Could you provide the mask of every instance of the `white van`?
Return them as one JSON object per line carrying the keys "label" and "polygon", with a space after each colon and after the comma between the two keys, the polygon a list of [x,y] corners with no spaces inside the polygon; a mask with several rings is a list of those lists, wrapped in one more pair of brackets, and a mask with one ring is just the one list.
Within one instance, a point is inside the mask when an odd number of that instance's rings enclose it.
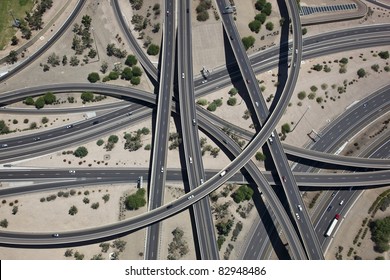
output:
{"label": "white van", "polygon": [[221,172],[220,175],[222,177],[226,174],[226,170],[225,170]]}

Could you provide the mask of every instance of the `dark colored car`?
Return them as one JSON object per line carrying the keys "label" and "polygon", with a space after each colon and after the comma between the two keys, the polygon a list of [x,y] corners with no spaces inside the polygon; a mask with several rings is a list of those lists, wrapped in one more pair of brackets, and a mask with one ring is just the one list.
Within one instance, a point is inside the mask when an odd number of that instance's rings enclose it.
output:
{"label": "dark colored car", "polygon": [[99,123],[99,121],[97,120],[93,122],[92,125],[95,125]]}

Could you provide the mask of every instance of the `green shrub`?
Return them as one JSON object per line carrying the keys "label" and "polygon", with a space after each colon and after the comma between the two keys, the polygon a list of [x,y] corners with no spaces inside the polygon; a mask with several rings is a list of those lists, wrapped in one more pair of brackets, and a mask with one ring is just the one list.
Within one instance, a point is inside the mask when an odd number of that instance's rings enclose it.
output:
{"label": "green shrub", "polygon": [[239,203],[245,200],[249,200],[252,198],[253,194],[254,193],[252,189],[246,185],[241,185],[232,195],[233,200],[237,203]]}
{"label": "green shrub", "polygon": [[235,106],[237,102],[237,99],[233,97],[230,97],[227,102],[228,105],[231,106]]}
{"label": "green shrub", "polygon": [[133,76],[132,69],[129,67],[125,67],[122,72],[121,75],[121,79],[124,79],[130,81]]}
{"label": "green shrub", "polygon": [[24,103],[27,105],[34,105],[35,103],[33,98],[31,97],[27,97]]}
{"label": "green shrub", "polygon": [[128,55],[126,60],[125,63],[127,65],[131,67],[137,64],[137,62],[138,62],[136,57],[133,55]]}
{"label": "green shrub", "polygon": [[204,106],[208,104],[208,101],[205,99],[198,99],[197,102],[198,105]]}
{"label": "green shrub", "polygon": [[257,20],[255,20],[251,21],[248,25],[249,29],[253,32],[258,33],[260,30],[261,26],[261,22]]}
{"label": "green shrub", "polygon": [[110,80],[117,80],[119,77],[119,73],[115,71],[111,71],[108,76]]}
{"label": "green shrub", "polygon": [[80,146],[82,147],[79,147],[75,150],[73,154],[77,157],[83,158],[84,157],[88,154],[88,152],[87,148],[84,147],[84,146]]}
{"label": "green shrub", "polygon": [[257,152],[255,156],[256,160],[260,161],[264,161],[266,158],[266,156],[261,152]]}
{"label": "green shrub", "polygon": [[274,28],[274,24],[271,22],[267,22],[266,27],[267,30],[272,31]]}
{"label": "green shrub", "polygon": [[360,68],[357,72],[358,77],[361,78],[366,76],[366,71],[362,68]]}
{"label": "green shrub", "polygon": [[217,107],[217,106],[213,101],[212,104],[211,102],[207,108],[207,110],[211,111],[212,112],[216,111]]}
{"label": "green shrub", "polygon": [[298,99],[301,100],[305,99],[306,97],[306,92],[304,91],[302,91],[298,93]]}
{"label": "green shrub", "polygon": [[382,51],[378,53],[379,57],[383,59],[388,59],[389,57],[389,51]]}
{"label": "green shrub", "polygon": [[93,72],[89,74],[87,79],[89,79],[87,80],[91,83],[95,83],[100,80],[100,77],[98,73],[97,72]]}
{"label": "green shrub", "polygon": [[149,55],[153,55],[154,56],[158,54],[159,52],[159,46],[154,44],[153,44],[149,45],[149,46],[147,50],[147,54]]}
{"label": "green shrub", "polygon": [[140,77],[136,76],[133,76],[131,79],[131,84],[134,85],[139,85],[141,80]]}
{"label": "green shrub", "polygon": [[45,103],[44,96],[43,98],[42,96],[38,98],[35,102],[35,107],[38,109],[40,109],[44,107]]}
{"label": "green shrub", "polygon": [[255,41],[255,38],[253,36],[250,36],[242,38],[242,42],[246,50],[247,50],[254,45]]}
{"label": "green shrub", "polygon": [[136,210],[146,205],[145,194],[145,189],[138,189],[136,193],[127,197],[125,201],[125,206],[126,204],[127,209],[132,210]]}
{"label": "green shrub", "polygon": [[282,125],[281,130],[283,134],[287,134],[287,133],[291,132],[291,129],[289,124],[287,123],[286,123]]}

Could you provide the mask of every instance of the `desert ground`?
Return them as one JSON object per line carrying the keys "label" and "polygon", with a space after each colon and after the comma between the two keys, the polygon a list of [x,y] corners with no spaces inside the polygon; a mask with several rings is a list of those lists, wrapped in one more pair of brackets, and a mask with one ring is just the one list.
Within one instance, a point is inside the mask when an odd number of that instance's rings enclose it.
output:
{"label": "desert ground", "polygon": [[[280,126],[285,123],[298,126],[286,138],[287,143],[304,147],[310,143],[306,134],[312,129],[319,131],[340,114],[353,102],[361,99],[388,83],[390,75],[382,69],[388,62],[374,55],[380,51],[390,50],[383,47],[346,52],[302,62],[298,83],[290,104],[276,129],[280,132]],[[10,222],[7,230],[24,231],[43,231],[48,233],[95,226],[110,223],[145,212],[146,206],[134,212],[128,211],[121,212],[120,203],[123,196],[135,191],[135,183],[126,185],[100,186],[87,186],[75,189],[77,194],[68,198],[58,197],[53,201],[40,202],[40,197],[45,197],[57,192],[53,192],[5,198],[6,202],[0,205],[0,220],[5,218]],[[107,43],[114,43],[132,53],[131,49],[125,43],[121,44],[115,36],[124,37],[114,18],[112,10],[108,3],[104,2],[98,6],[92,3],[86,5],[75,22],[80,22],[82,16],[88,14],[92,16],[94,29],[102,32],[94,32],[94,38],[99,55],[97,60],[76,68],[69,66],[58,66],[47,73],[43,73],[40,63],[44,63],[51,52],[72,55],[69,43],[74,35],[70,30],[42,57],[20,73],[24,79],[12,78],[2,85],[2,92],[22,87],[44,84],[72,82],[87,82],[86,77],[92,71],[98,72],[102,61],[107,61],[111,67],[120,60],[104,55]],[[105,135],[102,139],[106,142],[109,135],[114,134],[119,137],[119,141],[111,152],[105,151],[104,147],[96,144],[98,139],[81,144],[88,148],[89,154],[81,161],[71,155],[63,155],[62,151],[74,150],[78,146],[66,148],[60,151],[31,160],[25,160],[15,164],[19,167],[57,167],[61,168],[94,167],[145,167],[149,165],[150,151],[143,149],[147,144],[151,144],[152,138],[150,134],[143,137],[143,147],[135,152],[124,152],[123,132],[131,132],[144,127],[152,128],[151,118],[123,130]],[[194,0],[192,12],[193,18],[193,40],[194,74],[198,76],[203,66],[211,70],[221,67],[225,61],[224,45],[220,20],[216,20],[211,11],[209,20],[201,23],[196,21],[194,8],[197,2]],[[344,246],[344,258],[354,236],[367,212],[366,210],[382,189],[366,190],[346,216],[358,218],[344,220],[326,255],[326,259],[334,259],[338,246]],[[189,247],[189,253],[182,259],[196,259],[188,209],[175,216],[163,221],[159,259],[166,259],[168,254],[168,245],[174,236],[170,233],[179,226],[184,232],[184,239]],[[214,92],[204,97],[210,102],[221,97],[224,104],[216,110],[215,114],[251,131],[251,119],[246,120],[242,117],[246,108],[245,101],[237,94],[237,105],[232,107],[227,105],[228,91],[234,86],[238,88],[240,94],[245,94],[240,85],[232,85]],[[65,249],[47,249],[39,250],[2,248],[0,255],[1,259],[73,259],[64,256]],[[237,259],[250,232],[250,225],[259,218],[253,209],[246,219],[242,219],[236,211],[237,205],[233,204],[228,208],[237,221],[243,222],[243,229],[237,241],[232,243],[229,236],[219,252],[222,260],[230,242],[235,247],[228,258]],[[388,13],[380,10],[368,3],[375,13],[366,20],[355,20],[334,24],[325,24],[307,27],[307,36],[358,25],[386,22]],[[120,254],[119,259],[143,259],[145,230],[140,230],[122,238],[127,244],[125,251]],[[248,51],[249,54],[263,47],[270,47],[279,42],[278,35],[268,35],[279,30],[280,13],[276,9],[269,17],[276,27],[271,33],[263,28],[256,36],[257,40],[254,47]],[[248,24],[255,15],[255,11],[246,13],[255,2],[251,0],[240,0],[237,10],[237,25],[241,36],[255,35],[248,29]],[[43,116],[28,115],[12,115],[0,114],[0,119],[4,119],[14,129],[24,130],[32,121],[40,124]],[[258,75],[258,79],[265,88],[263,95],[265,99],[275,94],[278,69]],[[47,129],[79,121],[85,118],[84,114],[48,115],[50,121],[47,128],[41,125],[40,130]],[[203,157],[205,169],[221,169],[231,161],[221,152],[216,159],[207,154]],[[355,247],[356,254],[365,259],[373,259],[378,255],[372,251],[372,243],[367,234],[360,247]],[[165,191],[165,203],[169,203],[183,193],[182,185],[169,183]],[[85,255],[86,260],[101,252],[99,244],[70,248]],[[303,100],[298,99],[297,95],[301,90],[309,94],[313,85],[317,86],[316,97],[322,96],[324,101],[321,105],[307,97]],[[168,168],[180,168],[178,149],[168,151]],[[132,10],[127,1],[121,1],[121,6],[131,27]],[[349,57],[346,74],[339,74],[340,65],[333,60]],[[154,87],[143,74],[139,88],[152,92]],[[328,65],[332,70],[328,73],[310,70],[316,64]],[[343,84],[345,79],[349,82],[356,80],[343,94],[338,94],[337,87]],[[151,36],[154,43],[161,41],[161,31],[155,35],[148,29],[145,36]],[[163,1],[145,0],[142,12],[146,13],[147,8]],[[369,74],[364,78],[358,79],[356,72],[359,68],[364,68]],[[68,211],[72,205],[76,205],[80,211],[74,216],[69,216]],[[35,132],[35,130],[18,131],[3,138]],[[90,193],[88,197],[92,203],[84,204],[82,200],[87,189]],[[90,204],[99,201],[101,206],[96,210],[90,209]],[[131,86],[128,82],[117,80],[108,83]],[[111,97],[92,105],[118,101]],[[106,203],[100,198],[106,193],[110,193],[110,200]],[[374,64],[380,65],[380,73],[375,72],[370,67]],[[73,104],[65,103],[54,107],[71,107],[81,103]],[[170,133],[177,132],[172,118],[171,119]],[[200,131],[200,137],[207,137],[207,144],[217,145]],[[16,204],[19,209],[18,214],[12,215],[12,208]],[[107,260],[114,249],[110,248],[108,252],[102,255]],[[79,99],[77,94],[61,94],[63,100],[71,95]],[[231,198],[219,198],[218,203],[228,202]],[[1,187],[11,187],[13,184],[3,182]],[[14,107],[27,107],[23,103],[17,103]],[[68,10],[57,21],[62,22]],[[306,5],[319,2],[306,0]],[[271,0],[273,7],[277,7],[276,0]],[[321,84],[327,84],[326,91],[321,88]],[[158,56],[150,58],[154,62],[158,61]],[[28,124],[22,123],[25,118],[30,119]],[[256,162],[260,169],[264,168],[261,163]],[[50,37],[50,31],[42,37]],[[334,3],[329,0],[320,3]],[[332,84],[336,84],[336,89],[332,89]],[[18,124],[13,124],[13,119],[17,120]],[[377,213],[378,217],[387,213]],[[77,2],[71,1],[70,7]],[[335,97],[335,101],[331,101],[330,97]],[[327,90],[329,98],[324,95]],[[138,41],[143,46],[143,40]]]}

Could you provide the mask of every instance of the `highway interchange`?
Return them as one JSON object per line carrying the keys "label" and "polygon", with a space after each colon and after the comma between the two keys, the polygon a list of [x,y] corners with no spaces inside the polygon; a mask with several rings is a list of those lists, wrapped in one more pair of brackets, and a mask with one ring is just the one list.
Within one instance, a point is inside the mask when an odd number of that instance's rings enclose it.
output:
{"label": "highway interchange", "polygon": [[[305,210],[300,223],[293,219],[297,204],[303,205],[297,186],[307,186],[340,187],[384,185],[390,181],[388,171],[372,173],[362,172],[355,174],[325,174],[333,179],[322,179],[320,174],[305,174],[291,173],[310,171],[307,166],[299,164],[291,171],[281,145],[278,139],[268,146],[272,153],[279,179],[275,180],[275,174],[266,175],[258,171],[251,161],[251,157],[269,138],[288,103],[295,86],[299,67],[291,67],[284,90],[269,116],[263,101],[253,73],[270,69],[277,64],[275,57],[279,55],[279,51],[276,47],[265,52],[264,56],[273,58],[269,62],[259,55],[247,58],[230,15],[221,13],[229,37],[238,62],[239,72],[235,65],[229,65],[229,73],[223,70],[210,77],[208,83],[202,85],[200,79],[193,81],[192,77],[191,62],[185,59],[192,56],[185,53],[180,54],[176,78],[179,83],[179,104],[172,102],[174,72],[175,35],[174,24],[177,9],[185,22],[185,12],[189,4],[186,0],[180,7],[166,6],[166,17],[164,21],[161,65],[158,100],[154,95],[132,89],[126,89],[105,85],[65,85],[57,92],[74,91],[89,90],[115,96],[119,96],[137,104],[126,106],[102,116],[99,125],[94,125],[93,131],[88,137],[94,139],[110,130],[112,131],[151,116],[153,107],[157,104],[155,135],[153,146],[162,148],[153,150],[150,173],[146,170],[140,170],[133,175],[124,176],[121,170],[76,170],[77,177],[91,183],[104,180],[108,182],[134,180],[139,176],[147,177],[151,187],[148,213],[133,219],[91,230],[82,230],[61,234],[61,238],[53,240],[45,233],[39,234],[1,233],[0,242],[4,244],[34,245],[69,244],[103,239],[153,224],[148,229],[145,259],[157,259],[158,248],[159,221],[199,201],[194,208],[198,242],[202,259],[216,259],[215,238],[209,238],[213,232],[207,200],[207,195],[226,181],[241,181],[240,170],[244,167],[269,204],[272,219],[276,219],[288,239],[291,259],[323,259],[323,247],[320,247],[319,239],[323,231],[314,233],[314,227]],[[240,77],[240,72],[251,96],[253,108],[261,127],[245,150],[241,150],[229,137],[224,136],[221,130],[216,131],[211,117],[195,106],[195,98],[227,83],[228,74],[233,78]],[[363,36],[367,29],[358,28],[341,36],[347,40],[335,45],[335,39],[330,38],[328,48],[325,35],[303,42],[300,33],[300,24],[295,22],[297,10],[295,1],[288,1],[288,8],[293,24],[294,32],[293,49],[291,61],[299,65],[301,57],[317,55],[338,51],[338,46],[356,48],[356,40],[366,40],[368,44],[376,45],[387,44],[384,35],[388,36],[390,25],[376,26],[369,36]],[[81,123],[70,130],[63,128],[39,134],[42,140],[34,143],[32,148],[24,144],[32,141],[27,137],[18,137],[6,141],[10,147],[1,152],[0,162],[4,162],[32,155],[32,151],[39,153],[55,150],[55,146],[49,148],[55,132],[61,134],[69,132],[69,137],[60,140],[65,146],[88,140],[87,136],[76,132],[92,126],[92,121]],[[219,171],[209,172],[203,170],[198,146],[189,140],[198,139],[197,130],[198,125],[220,141],[221,145],[235,157],[231,164],[223,169],[229,171],[221,177]],[[188,171],[188,178],[177,178],[165,169],[168,127],[171,110],[180,113],[186,163]],[[162,206],[162,196],[166,177],[170,180],[188,180],[191,191],[174,203],[174,207],[168,208]],[[353,112],[358,120],[362,116],[374,116],[383,110],[388,110],[388,86],[373,97],[367,98],[365,107],[361,106]],[[27,177],[52,179],[61,176],[66,180],[71,179],[67,171],[8,170],[0,173],[2,180]],[[335,139],[330,132],[324,130],[321,139],[311,149],[332,153],[342,139],[340,133],[332,132],[340,136]],[[37,89],[19,90],[2,95],[0,99],[1,106],[44,92],[47,87]],[[278,198],[269,186],[275,183],[284,187],[291,209],[282,206]],[[178,43],[190,44],[190,33],[178,28]],[[389,167],[389,161],[366,160],[368,166]],[[138,58],[151,78],[156,73],[153,69],[148,72],[148,63]],[[340,123],[337,129],[350,125],[351,120],[344,116],[346,124]],[[195,188],[200,182],[200,178],[208,178],[201,187]],[[220,11],[225,7],[224,1],[217,1]],[[202,237],[200,228],[208,228]],[[124,119],[123,116],[131,112],[131,118]],[[314,48],[319,41],[323,49]],[[179,34],[187,34],[186,38],[180,39]],[[261,252],[265,252],[267,247],[263,245]],[[258,102],[263,106],[262,110],[257,106]],[[382,148],[386,148],[386,143],[381,143]],[[196,164],[190,164],[189,157]],[[281,178],[287,176],[287,183]],[[118,6],[114,4],[114,8],[118,12]],[[189,52],[188,47],[180,47]],[[317,154],[318,159],[325,154]],[[193,104],[187,108],[182,107],[189,104]],[[339,160],[343,157],[332,156]],[[182,102],[187,98],[191,101]],[[220,121],[220,127],[225,125]],[[383,157],[388,158],[386,152]],[[262,253],[257,256],[264,257]]]}

